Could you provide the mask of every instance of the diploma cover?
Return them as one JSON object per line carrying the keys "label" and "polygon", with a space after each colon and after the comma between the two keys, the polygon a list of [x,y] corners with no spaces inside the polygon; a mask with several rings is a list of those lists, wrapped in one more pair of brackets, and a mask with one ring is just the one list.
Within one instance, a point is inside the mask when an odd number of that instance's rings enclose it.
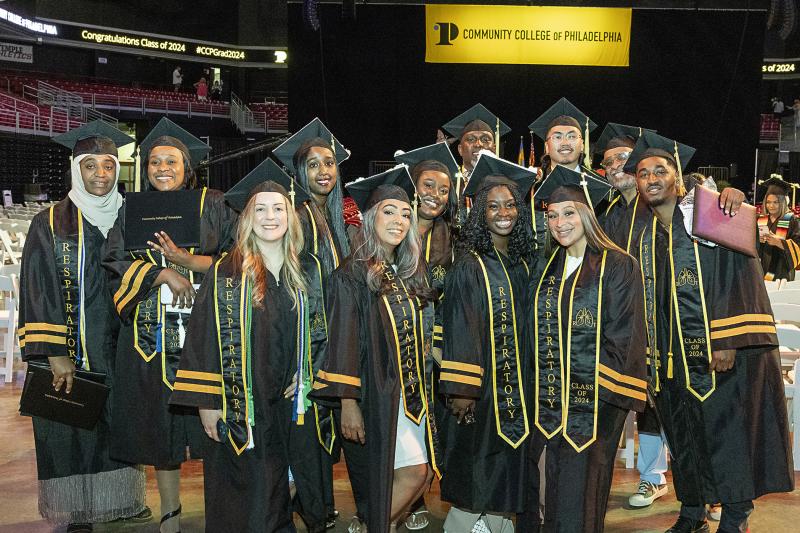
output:
{"label": "diploma cover", "polygon": [[195,247],[200,244],[200,218],[203,189],[164,192],[152,191],[126,194],[125,203],[125,250],[142,250],[149,249],[148,241],[157,242],[154,233],[161,231],[165,231],[177,246],[185,248]]}
{"label": "diploma cover", "polygon": [[756,246],[756,227],[757,215],[755,206],[743,203],[734,218],[726,214],[719,207],[719,198],[720,194],[698,184],[694,190],[694,203],[692,229],[693,235],[700,238],[752,257],[758,257]]}
{"label": "diploma cover", "polygon": [[110,389],[104,384],[105,374],[76,370],[71,392],[66,395],[64,384],[58,392],[53,387],[53,375],[49,367],[44,365],[29,364],[20,402],[20,414],[24,416],[34,416],[85,429],[93,429],[102,411]]}

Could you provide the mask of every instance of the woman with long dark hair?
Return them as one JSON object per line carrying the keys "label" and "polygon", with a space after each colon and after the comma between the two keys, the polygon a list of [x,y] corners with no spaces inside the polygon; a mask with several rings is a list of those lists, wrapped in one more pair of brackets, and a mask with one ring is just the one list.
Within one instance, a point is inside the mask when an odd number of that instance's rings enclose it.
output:
{"label": "woman with long dark hair", "polygon": [[[227,193],[231,203],[241,210],[236,244],[231,253],[217,259],[199,289],[170,404],[198,408],[203,430],[213,442],[204,449],[206,531],[279,532],[294,531],[290,498],[289,469],[291,465],[297,482],[299,460],[315,460],[317,495],[311,502],[298,484],[298,496],[309,531],[325,530],[325,515],[321,492],[319,454],[312,452],[314,443],[304,436],[314,431],[314,412],[307,399],[313,381],[312,356],[317,318],[322,312],[321,280],[318,260],[302,251],[303,235],[292,201],[299,205],[309,198],[298,188],[292,186],[291,179],[276,167],[257,169],[257,181],[263,181],[244,194],[240,185]],[[299,424],[310,430],[302,435],[292,429]]]}
{"label": "woman with long dark hair", "polygon": [[[593,207],[610,191],[610,185],[559,165],[552,171],[536,192],[535,199],[546,202],[550,253],[541,275],[531,280],[526,317],[528,341],[534,356],[531,424],[535,426],[530,461],[533,471],[545,447],[545,506],[543,531],[551,532],[602,532],[617,446],[629,409],[643,410],[646,399],[645,364],[646,341],[641,322],[643,318],[643,286],[636,261],[608,238],[598,224]],[[534,471],[528,484],[530,511],[539,508],[539,478]],[[538,520],[534,519],[524,530],[539,531]]]}
{"label": "woman with long dark hair", "polygon": [[426,271],[410,198],[414,196],[413,184],[403,166],[376,176],[349,184],[348,189],[363,213],[363,221],[357,240],[360,244],[331,276],[327,286],[329,335],[327,358],[314,386],[316,397],[340,399],[342,437],[364,446],[371,466],[367,474],[368,502],[367,524],[370,531],[388,531],[422,493],[433,472],[428,463],[436,461],[430,451],[433,437],[429,423],[423,371],[427,345],[422,316],[424,307],[434,298],[426,279]]}
{"label": "woman with long dark hair", "polygon": [[769,281],[783,279],[790,281],[795,280],[795,270],[800,267],[800,222],[788,204],[788,199],[790,192],[790,185],[781,179],[774,177],[764,182],[767,188],[763,201],[762,215],[758,218],[759,236],[759,253],[765,278]]}
{"label": "woman with long dark hair", "polygon": [[[199,443],[192,433],[197,424],[196,412],[168,405],[181,352],[182,342],[195,290],[212,263],[212,257],[229,249],[233,242],[236,214],[225,204],[222,192],[203,188],[198,191],[199,247],[187,249],[177,246],[165,231],[154,235],[148,249],[127,251],[124,206],[116,224],[109,233],[107,254],[103,264],[107,271],[116,311],[122,320],[115,366],[119,377],[118,386],[126,393],[114,396],[111,454],[116,458],[136,464],[151,465],[155,467],[161,501],[161,532],[178,532],[181,509],[179,493],[180,466],[186,459],[186,446]],[[160,192],[190,190],[198,186],[194,165],[210,149],[203,142],[164,117],[143,141],[143,189]],[[168,290],[173,293],[173,308],[163,303],[162,292]]]}
{"label": "woman with long dark hair", "polygon": [[441,497],[453,505],[443,528],[449,532],[471,531],[479,521],[494,531],[508,531],[514,515],[523,511],[527,440],[530,433],[526,403],[529,368],[521,330],[532,243],[531,217],[525,198],[537,175],[523,168],[483,152],[475,166],[465,194],[473,199],[471,211],[460,231],[455,262],[445,282],[443,309],[444,351],[441,366],[439,393],[447,394],[451,412],[440,424],[442,446],[444,451]]}

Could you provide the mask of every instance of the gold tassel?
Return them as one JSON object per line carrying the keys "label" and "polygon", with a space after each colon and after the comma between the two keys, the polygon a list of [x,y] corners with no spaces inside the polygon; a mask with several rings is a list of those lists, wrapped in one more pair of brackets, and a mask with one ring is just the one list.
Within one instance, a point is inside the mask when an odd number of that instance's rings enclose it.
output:
{"label": "gold tassel", "polygon": [[295,208],[295,196],[296,194],[294,188],[294,178],[290,178],[290,190],[289,192],[290,200],[292,204],[293,208]]}
{"label": "gold tassel", "polygon": [[589,116],[586,119],[585,133],[584,144],[584,150],[585,154],[584,159],[584,166],[587,168],[591,168],[590,146],[590,142],[589,135],[590,137],[589,122]]}
{"label": "gold tassel", "polygon": [[677,166],[678,176],[679,178],[681,183],[683,183],[682,166],[680,159],[677,141],[674,141],[674,153],[675,159]]}
{"label": "gold tassel", "polygon": [[304,425],[304,414],[298,414],[296,423],[298,426],[303,425]]}
{"label": "gold tassel", "polygon": [[140,153],[140,146],[137,146],[136,151],[135,159],[134,180],[135,180],[134,187],[134,192],[141,192],[141,176]]}
{"label": "gold tassel", "polygon": [[673,354],[670,350],[670,352],[668,352],[667,379],[673,379]]}
{"label": "gold tassel", "polygon": [[498,157],[500,157],[500,120],[498,116],[496,120],[495,141],[495,152]]}

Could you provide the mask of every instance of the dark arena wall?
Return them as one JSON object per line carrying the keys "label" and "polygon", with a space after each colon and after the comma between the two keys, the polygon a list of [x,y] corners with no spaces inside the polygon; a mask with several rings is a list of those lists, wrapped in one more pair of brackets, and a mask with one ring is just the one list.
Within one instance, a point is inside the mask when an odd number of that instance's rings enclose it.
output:
{"label": "dark arena wall", "polygon": [[[766,11],[719,11],[634,9],[629,68],[521,65],[425,64],[425,6],[356,5],[356,18],[339,4],[319,4],[320,31],[314,33],[303,19],[302,4],[289,4],[289,129],[295,131],[316,115],[325,121],[353,154],[343,170],[348,176],[366,176],[369,160],[391,160],[395,149],[406,150],[435,141],[436,128],[477,102],[483,103],[514,129],[504,139],[503,156],[516,161],[520,135],[525,135],[526,154],[530,140],[527,125],[561,96],[565,96],[601,126],[592,137],[596,138],[606,121],[645,126],[699,149],[690,166],[738,164],[741,188],[752,180],[755,148],[758,144],[759,97]],[[542,153],[542,144],[536,139],[537,159]]]}

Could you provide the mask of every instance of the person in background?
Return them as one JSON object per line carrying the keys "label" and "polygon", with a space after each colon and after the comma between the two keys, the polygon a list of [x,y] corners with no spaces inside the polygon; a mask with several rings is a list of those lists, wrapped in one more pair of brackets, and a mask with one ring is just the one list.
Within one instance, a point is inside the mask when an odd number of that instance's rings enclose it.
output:
{"label": "person in background", "polygon": [[129,517],[148,522],[153,515],[145,505],[145,479],[143,469],[112,459],[109,453],[111,407],[114,397],[127,392],[116,386],[114,360],[119,323],[113,312],[111,296],[101,264],[107,236],[116,219],[123,201],[116,188],[119,175],[118,147],[132,143],[133,139],[103,121],[95,121],[56,137],[54,141],[72,150],[71,189],[67,198],[34,217],[24,246],[20,284],[19,341],[23,360],[32,365],[50,366],[55,391],[71,392],[76,371],[85,370],[105,375],[104,383],[110,387],[110,395],[94,429],[87,430],[36,417],[32,417],[39,484],[39,513],[51,524],[66,524],[69,533],[92,532],[93,524]]}
{"label": "person in background", "polygon": [[181,71],[181,67],[177,65],[172,74],[172,81],[174,92],[179,92],[183,81],[183,75]]}
{"label": "person in background", "polygon": [[788,204],[788,199],[791,192],[791,185],[780,178],[774,177],[765,181],[763,185],[767,187],[763,202],[762,215],[758,218],[759,238],[759,254],[764,275],[764,279],[769,281],[784,279],[790,281],[795,279],[795,272],[800,266],[800,222]]}
{"label": "person in background", "polygon": [[211,100],[215,102],[220,102],[222,99],[222,88],[220,80],[214,80],[211,90]]}
{"label": "person in background", "polygon": [[203,102],[207,101],[208,87],[205,77],[201,77],[194,85],[198,101]]}

